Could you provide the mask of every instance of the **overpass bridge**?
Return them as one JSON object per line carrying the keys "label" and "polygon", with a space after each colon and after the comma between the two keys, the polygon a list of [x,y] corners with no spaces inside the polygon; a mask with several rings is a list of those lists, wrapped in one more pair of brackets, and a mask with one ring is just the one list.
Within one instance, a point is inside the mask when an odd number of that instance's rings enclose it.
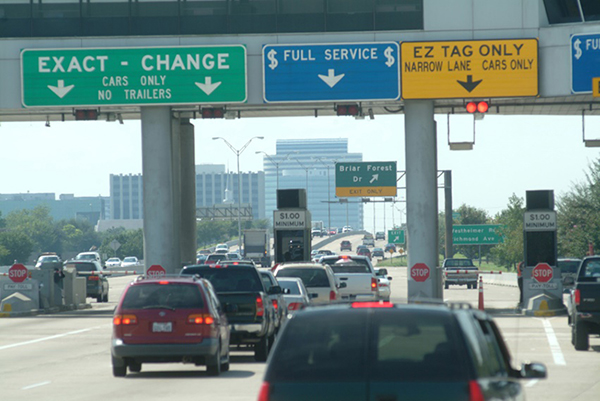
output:
{"label": "overpass bridge", "polygon": [[[437,170],[434,114],[464,114],[469,101],[487,101],[490,115],[568,115],[597,116],[600,111],[593,94],[599,55],[600,22],[582,6],[571,16],[554,1],[438,0],[399,0],[390,2],[411,11],[420,23],[394,29],[365,28],[359,24],[335,31],[320,27],[304,33],[270,28],[233,32],[231,27],[220,33],[175,34],[167,29],[161,34],[160,18],[152,19],[158,26],[153,33],[131,35],[111,33],[109,25],[94,34],[61,35],[7,34],[0,41],[0,121],[62,121],[100,119],[110,121],[141,119],[143,157],[145,258],[147,265],[160,264],[175,272],[183,261],[192,260],[195,251],[194,152],[194,124],[202,128],[202,118],[242,118],[284,116],[321,116],[404,114],[408,235],[411,240],[409,264],[424,263],[432,267],[437,266]],[[429,283],[409,283],[409,296],[441,296],[440,279],[435,277]],[[373,17],[398,11],[375,9]],[[589,138],[588,145],[600,145],[600,141]],[[259,7],[266,1],[247,1]],[[80,2],[66,0],[62,3],[72,5]]]}

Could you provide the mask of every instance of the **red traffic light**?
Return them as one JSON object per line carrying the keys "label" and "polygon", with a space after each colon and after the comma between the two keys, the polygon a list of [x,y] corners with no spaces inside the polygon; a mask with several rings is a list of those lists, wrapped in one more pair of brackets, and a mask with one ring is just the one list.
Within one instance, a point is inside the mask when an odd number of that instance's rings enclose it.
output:
{"label": "red traffic light", "polygon": [[358,116],[360,111],[358,104],[348,104],[344,105],[337,105],[336,110],[336,114],[339,116]]}
{"label": "red traffic light", "polygon": [[201,112],[202,114],[202,118],[207,119],[220,118],[224,118],[224,114],[225,112],[223,108],[202,108]]}
{"label": "red traffic light", "polygon": [[467,103],[466,107],[466,111],[471,114],[476,112],[481,113],[485,113],[488,111],[489,107],[488,103],[485,101],[481,101],[479,102],[471,102]]}

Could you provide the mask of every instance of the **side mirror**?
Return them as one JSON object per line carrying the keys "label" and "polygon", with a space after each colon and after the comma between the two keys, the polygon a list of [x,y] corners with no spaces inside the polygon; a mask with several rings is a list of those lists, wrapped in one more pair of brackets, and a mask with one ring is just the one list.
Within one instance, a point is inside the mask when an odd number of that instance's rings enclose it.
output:
{"label": "side mirror", "polygon": [[343,282],[337,285],[337,287],[338,289],[345,288],[347,287],[347,283]]}
{"label": "side mirror", "polygon": [[547,378],[547,369],[545,365],[541,363],[534,362],[532,363],[522,363],[520,373],[522,378],[530,379],[537,378]]}
{"label": "side mirror", "polygon": [[280,286],[276,285],[274,286],[272,286],[268,291],[268,295],[273,295],[282,294],[282,289]]}
{"label": "side mirror", "polygon": [[389,276],[386,278],[390,281],[392,281],[392,277],[390,276]]}

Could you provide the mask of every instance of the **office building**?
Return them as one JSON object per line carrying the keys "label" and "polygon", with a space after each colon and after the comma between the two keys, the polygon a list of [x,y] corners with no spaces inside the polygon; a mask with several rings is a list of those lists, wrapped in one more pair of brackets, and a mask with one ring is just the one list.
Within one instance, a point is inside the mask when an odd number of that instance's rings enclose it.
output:
{"label": "office building", "polygon": [[[343,199],[335,197],[335,162],[362,162],[362,153],[348,153],[348,140],[344,138],[332,139],[292,139],[276,140],[276,155],[265,155],[263,159],[265,174],[265,215],[271,219],[276,208],[276,189],[306,188],[307,204],[312,216],[312,221],[323,221],[325,227],[341,227],[349,225],[356,229],[363,229],[363,205],[358,198],[347,198]],[[341,204],[340,200],[349,200]]]}
{"label": "office building", "polygon": [[[205,164],[196,166],[196,207],[209,207],[226,203],[238,204],[238,177],[237,173],[226,172],[225,165],[216,165]],[[143,179],[141,174],[130,175],[110,175],[110,181],[111,195],[110,193],[111,215],[112,220],[143,219]],[[241,172],[242,195],[241,204],[252,206],[252,214],[254,219],[261,219],[265,218],[264,212],[265,208],[264,192],[264,172]]]}

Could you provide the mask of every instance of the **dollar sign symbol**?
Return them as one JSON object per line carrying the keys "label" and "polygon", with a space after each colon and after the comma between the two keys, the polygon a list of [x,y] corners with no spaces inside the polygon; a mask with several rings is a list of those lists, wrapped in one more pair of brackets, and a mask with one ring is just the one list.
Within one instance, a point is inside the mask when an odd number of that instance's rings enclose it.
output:
{"label": "dollar sign symbol", "polygon": [[278,53],[273,49],[269,51],[267,55],[268,59],[272,62],[269,65],[269,67],[273,70],[278,66],[278,62],[275,56]]}
{"label": "dollar sign symbol", "polygon": [[582,51],[580,47],[581,42],[578,38],[574,43],[574,46],[576,51],[575,58],[579,60],[579,59],[582,55]]}
{"label": "dollar sign symbol", "polygon": [[393,50],[391,47],[389,47],[384,51],[384,55],[387,59],[386,63],[385,64],[389,67],[391,67],[395,62],[395,58],[392,56]]}

